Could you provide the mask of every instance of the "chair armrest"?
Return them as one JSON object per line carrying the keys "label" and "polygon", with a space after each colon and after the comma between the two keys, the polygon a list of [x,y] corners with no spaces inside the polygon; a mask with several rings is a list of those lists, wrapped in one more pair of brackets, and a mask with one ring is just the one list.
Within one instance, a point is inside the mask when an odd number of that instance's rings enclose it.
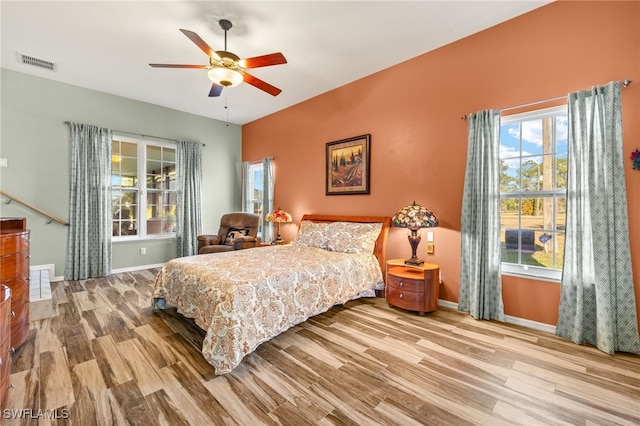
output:
{"label": "chair armrest", "polygon": [[209,245],[219,245],[221,242],[221,237],[218,235],[201,235],[197,237],[198,245],[198,250],[199,250],[203,247]]}
{"label": "chair armrest", "polygon": [[234,250],[238,250],[256,247],[260,244],[260,239],[252,236],[243,236],[235,239],[234,244]]}

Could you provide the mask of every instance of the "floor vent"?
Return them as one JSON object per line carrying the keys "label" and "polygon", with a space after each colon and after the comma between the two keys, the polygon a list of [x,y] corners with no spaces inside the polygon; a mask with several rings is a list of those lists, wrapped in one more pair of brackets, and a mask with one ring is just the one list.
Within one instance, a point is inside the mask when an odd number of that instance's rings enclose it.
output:
{"label": "floor vent", "polygon": [[50,61],[23,54],[18,54],[20,63],[54,71],[56,67],[56,64]]}

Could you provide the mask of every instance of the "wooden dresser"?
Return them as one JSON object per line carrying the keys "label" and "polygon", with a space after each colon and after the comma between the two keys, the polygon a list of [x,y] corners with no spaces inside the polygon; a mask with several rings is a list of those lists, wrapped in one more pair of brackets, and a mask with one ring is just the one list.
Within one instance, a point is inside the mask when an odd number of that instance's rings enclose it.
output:
{"label": "wooden dresser", "polygon": [[11,290],[6,286],[0,284],[0,414],[2,414],[7,406],[9,384],[11,349],[11,316]]}
{"label": "wooden dresser", "polygon": [[26,228],[26,220],[22,218],[0,218],[0,284],[4,284],[11,289],[11,310],[13,314],[11,321],[11,345],[15,350],[25,342],[29,334],[29,244],[29,232]]}

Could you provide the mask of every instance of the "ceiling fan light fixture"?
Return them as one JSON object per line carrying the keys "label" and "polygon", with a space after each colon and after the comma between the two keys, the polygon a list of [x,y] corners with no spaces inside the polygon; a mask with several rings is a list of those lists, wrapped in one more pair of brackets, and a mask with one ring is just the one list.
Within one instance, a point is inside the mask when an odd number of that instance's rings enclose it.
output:
{"label": "ceiling fan light fixture", "polygon": [[208,97],[219,97],[224,87],[231,87],[236,86],[244,82],[273,96],[277,96],[282,90],[246,72],[247,69],[257,68],[288,63],[286,59],[282,53],[278,52],[249,58],[241,59],[232,52],[227,51],[227,33],[232,27],[231,22],[223,18],[219,23],[225,34],[224,50],[215,51],[195,32],[184,29],[179,30],[206,54],[209,60],[209,65],[169,64],[161,64],[153,63],[148,65],[153,67],[166,68],[180,68],[203,69],[208,70],[208,77],[213,82]]}
{"label": "ceiling fan light fixture", "polygon": [[213,68],[208,71],[208,76],[211,81],[222,86],[227,87],[231,87],[239,85],[243,81],[243,77],[241,73],[232,69],[226,68],[216,67],[218,68]]}

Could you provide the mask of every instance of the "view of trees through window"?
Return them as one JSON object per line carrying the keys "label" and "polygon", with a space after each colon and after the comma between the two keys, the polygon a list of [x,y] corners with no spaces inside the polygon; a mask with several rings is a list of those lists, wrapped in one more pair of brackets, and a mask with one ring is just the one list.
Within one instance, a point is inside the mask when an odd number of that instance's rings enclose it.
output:
{"label": "view of trees through window", "polygon": [[[249,206],[247,206],[248,212],[256,214],[262,218],[263,216],[263,165],[261,161],[260,163],[255,163],[250,166],[249,186],[252,190],[252,195]],[[259,223],[258,235],[262,236],[262,220]]]}
{"label": "view of trees through window", "polygon": [[175,232],[176,194],[176,168],[175,159],[176,151],[174,145],[157,142],[131,140],[115,136],[112,145],[112,219],[113,237],[141,237],[155,235],[171,234]]}
{"label": "view of trees through window", "polygon": [[558,107],[550,109],[505,117],[501,119],[500,142],[500,185],[501,259],[504,264],[508,264],[521,268],[536,267],[557,270],[561,270],[563,265],[564,237],[566,218],[567,140],[567,118],[566,107]]}
{"label": "view of trees through window", "polygon": [[113,236],[120,236],[137,235],[138,225],[138,175],[137,171],[138,155],[136,143],[114,140],[112,144],[112,206]]}

